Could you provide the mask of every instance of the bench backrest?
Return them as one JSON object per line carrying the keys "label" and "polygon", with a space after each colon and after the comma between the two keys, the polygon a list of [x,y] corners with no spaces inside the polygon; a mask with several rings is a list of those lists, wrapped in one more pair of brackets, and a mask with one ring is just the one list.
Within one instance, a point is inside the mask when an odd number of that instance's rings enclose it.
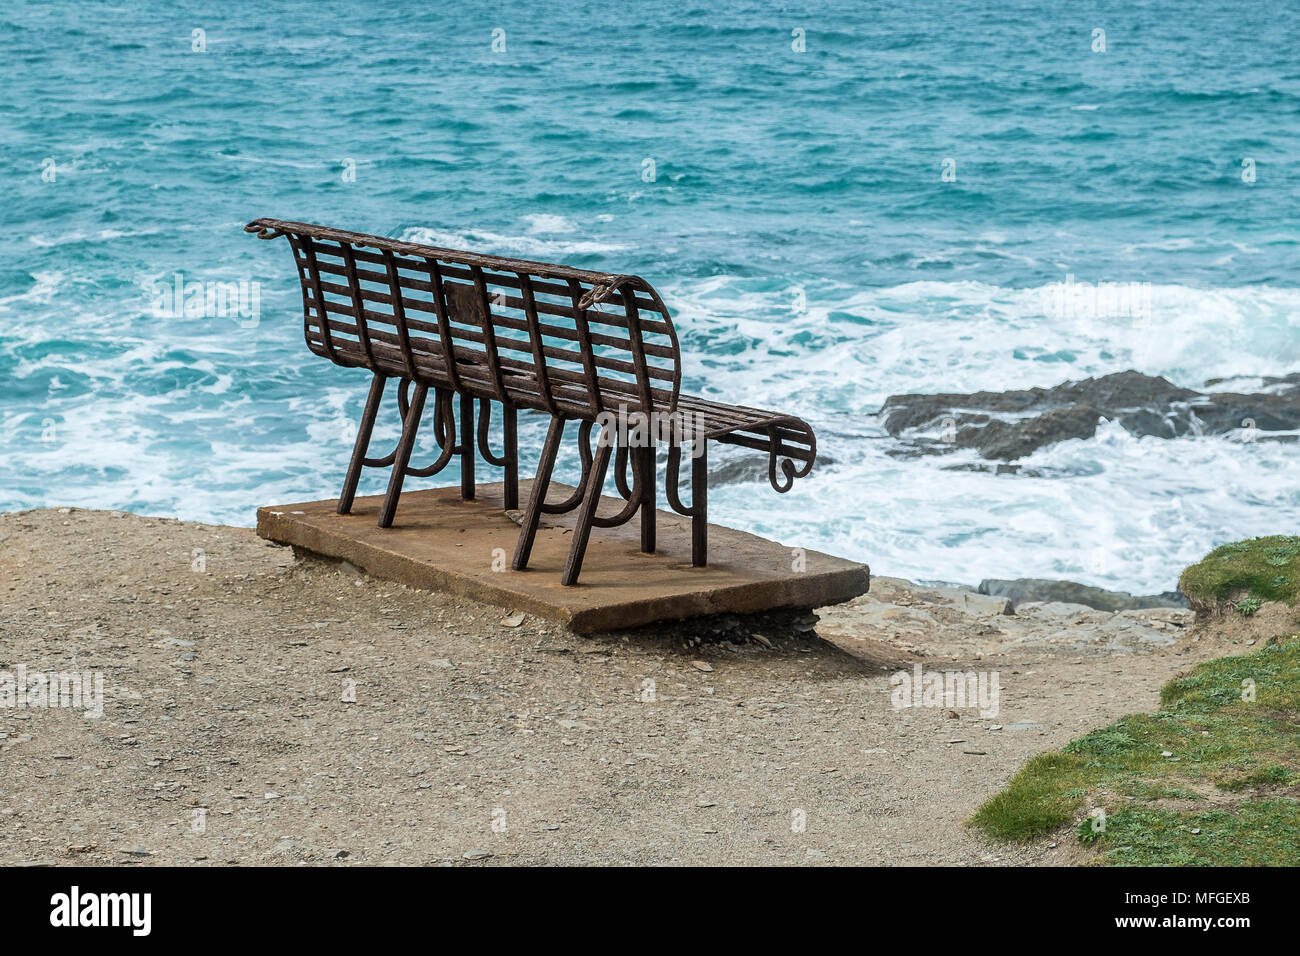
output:
{"label": "bench backrest", "polygon": [[257,219],[244,228],[266,239],[289,237],[302,286],[306,342],[312,351],[344,366],[366,368],[510,404],[585,419],[620,408],[672,413],[680,390],[680,353],[672,319],[657,292],[640,277],[595,272],[556,265],[452,250],[290,221]]}

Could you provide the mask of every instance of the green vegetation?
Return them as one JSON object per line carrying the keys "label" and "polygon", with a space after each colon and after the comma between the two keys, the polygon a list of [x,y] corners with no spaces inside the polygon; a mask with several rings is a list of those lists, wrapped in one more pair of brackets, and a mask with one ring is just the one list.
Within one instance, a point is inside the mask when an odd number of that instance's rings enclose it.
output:
{"label": "green vegetation", "polygon": [[1179,587],[1195,607],[1212,607],[1231,601],[1246,616],[1253,614],[1264,601],[1277,601],[1295,604],[1300,595],[1300,536],[1269,536],[1224,545],[1214,550],[1201,561],[1187,568],[1180,577]]}
{"label": "green vegetation", "polygon": [[1241,599],[1237,602],[1235,608],[1237,612],[1243,616],[1248,617],[1252,616],[1262,605],[1262,601],[1257,597],[1252,596]]}
{"label": "green vegetation", "polygon": [[[1080,841],[1098,848],[1098,862],[1114,865],[1300,865],[1300,649],[1300,640],[1274,641],[1251,654],[1208,661],[1163,687],[1159,712],[1129,716],[1071,742],[1062,751],[1034,756],[1001,792],[982,805],[969,822],[990,835],[1003,840],[1027,841],[1046,836],[1075,821]],[[1265,538],[1267,549],[1298,538]],[[1105,812],[1104,822],[1088,813],[1095,807]]]}
{"label": "green vegetation", "polygon": [[[1099,862],[1119,866],[1295,866],[1300,853],[1295,841],[1300,830],[1300,804],[1294,798],[1250,800],[1232,808],[1180,813],[1143,806],[1128,806],[1107,817],[1105,833],[1096,836],[1096,842],[1104,848]],[[1079,827],[1093,837],[1089,820]]]}

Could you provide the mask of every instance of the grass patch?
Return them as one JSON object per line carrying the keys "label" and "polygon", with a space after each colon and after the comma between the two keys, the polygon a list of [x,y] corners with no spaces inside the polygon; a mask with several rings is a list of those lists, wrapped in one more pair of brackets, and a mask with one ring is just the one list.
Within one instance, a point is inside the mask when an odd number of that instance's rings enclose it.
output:
{"label": "grass patch", "polygon": [[1080,831],[1105,848],[1101,858],[1104,864],[1118,866],[1294,866],[1300,853],[1295,840],[1300,831],[1300,801],[1288,798],[1245,801],[1229,809],[1209,809],[1191,814],[1138,806],[1128,806],[1107,817],[1105,832],[1095,835],[1088,820],[1080,824]]}
{"label": "grass patch", "polygon": [[[991,836],[1008,841],[1032,841],[1076,822],[1079,840],[1099,847],[1101,862],[1114,865],[1300,865],[1300,722],[1300,640],[1269,644],[1250,654],[1208,661],[1162,688],[1160,711],[1129,716],[1077,739],[1058,752],[1037,755],[1025,764],[1004,790],[980,806],[969,822]],[[1104,829],[1096,829],[1087,811],[1099,806],[1106,814]],[[1192,810],[1160,806],[1168,801],[1205,804]]]}
{"label": "grass patch", "polygon": [[1258,609],[1264,601],[1279,601],[1294,605],[1300,596],[1300,536],[1269,536],[1226,544],[1214,550],[1201,561],[1187,568],[1180,577],[1179,588],[1194,605],[1214,606],[1236,598],[1239,611],[1248,616]]}
{"label": "grass patch", "polygon": [[1026,840],[1052,832],[1071,819],[1082,804],[1086,791],[1083,786],[1086,782],[1081,760],[1069,754],[1047,753],[1031,758],[1006,789],[985,802],[975,813],[972,822],[996,838],[1004,840]]}

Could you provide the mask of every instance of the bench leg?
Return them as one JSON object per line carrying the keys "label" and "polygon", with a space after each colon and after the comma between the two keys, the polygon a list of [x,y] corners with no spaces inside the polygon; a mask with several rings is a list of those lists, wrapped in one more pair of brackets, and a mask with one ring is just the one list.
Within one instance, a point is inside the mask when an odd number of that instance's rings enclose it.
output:
{"label": "bench leg", "polygon": [[559,417],[552,417],[530,494],[530,498],[512,562],[512,568],[516,571],[526,570],[556,459],[563,436],[565,421]]}
{"label": "bench leg", "polygon": [[656,476],[656,448],[652,445],[645,448],[635,450],[642,483],[644,489],[640,511],[641,549],[642,553],[653,554],[656,550],[656,515],[657,499]]}
{"label": "bench leg", "polygon": [[504,482],[504,502],[505,510],[517,510],[519,506],[518,465],[517,409],[512,406],[503,406],[503,427],[505,467]]}
{"label": "bench leg", "polygon": [[403,424],[402,434],[394,454],[394,461],[386,494],[382,506],[378,523],[381,528],[390,528],[393,522],[407,467],[409,463],[423,411],[427,389],[425,385],[416,385]]}
{"label": "bench leg", "polygon": [[693,440],[701,442],[699,454],[692,457],[692,566],[703,567],[707,565],[707,530],[708,526],[707,513],[707,443],[705,439],[698,437]]}
{"label": "bench leg", "polygon": [[377,373],[373,377],[351,458],[337,507],[337,513],[341,515],[349,514],[353,503],[364,461],[368,450],[373,429],[381,403],[387,380],[387,376]]}
{"label": "bench leg", "polygon": [[613,446],[613,441],[603,441],[599,443],[581,504],[570,550],[561,578],[562,585],[569,586],[576,584],[581,569],[593,522],[601,497],[605,476]]}
{"label": "bench leg", "polygon": [[474,398],[463,392],[460,396],[461,480],[461,495],[463,500],[470,501],[475,500],[475,478],[474,465],[475,453]]}

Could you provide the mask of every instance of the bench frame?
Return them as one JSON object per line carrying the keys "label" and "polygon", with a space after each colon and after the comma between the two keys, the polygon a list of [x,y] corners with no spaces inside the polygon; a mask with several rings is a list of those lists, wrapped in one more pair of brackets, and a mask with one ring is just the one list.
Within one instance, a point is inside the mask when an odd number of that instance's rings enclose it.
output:
{"label": "bench frame", "polygon": [[[391,527],[406,477],[431,477],[459,457],[463,500],[475,499],[475,449],[487,465],[504,469],[505,510],[519,509],[518,408],[544,412],[551,417],[511,564],[513,571],[526,571],[542,514],[579,513],[560,582],[576,585],[592,529],[619,526],[640,516],[640,551],[655,553],[658,447],[667,444],[665,496],[671,510],[691,519],[692,566],[707,565],[707,443],[711,440],[768,452],[769,483],[780,493],[811,471],[817,452],[812,428],[796,417],[680,396],[680,352],[671,318],[658,293],[640,277],[464,252],[288,221],[259,218],[244,228],[264,240],[289,236],[302,284],[305,334],[309,349],[344,367],[366,367],[373,375],[337,507],[338,514],[350,514],[363,468],[391,468],[378,525]],[[581,476],[576,490],[559,502],[546,499],[569,421],[576,421]],[[383,457],[369,457],[369,446],[390,378],[394,379],[402,431],[395,448]],[[440,454],[425,468],[409,464],[432,388],[432,432]],[[616,487],[626,505],[614,515],[597,513],[612,457]],[[680,496],[681,454],[690,449],[692,503],[684,505]],[[492,452],[489,439],[493,405],[502,407],[503,453]],[[436,314],[437,324],[408,315],[412,308]],[[567,290],[571,305],[555,305],[556,289]],[[602,427],[594,454],[590,438],[596,423]],[[531,355],[531,361],[502,355],[509,349]],[[411,278],[409,272],[427,267],[428,280]],[[621,315],[597,309],[606,304],[622,305]],[[572,326],[554,324],[553,314],[570,318]],[[539,302],[538,290],[552,297],[549,306]],[[322,264],[321,256],[341,259],[341,264]],[[345,287],[327,277],[345,277]],[[502,337],[511,330],[527,337]],[[650,426],[657,417],[667,429]],[[420,300],[411,289],[430,295]]]}

